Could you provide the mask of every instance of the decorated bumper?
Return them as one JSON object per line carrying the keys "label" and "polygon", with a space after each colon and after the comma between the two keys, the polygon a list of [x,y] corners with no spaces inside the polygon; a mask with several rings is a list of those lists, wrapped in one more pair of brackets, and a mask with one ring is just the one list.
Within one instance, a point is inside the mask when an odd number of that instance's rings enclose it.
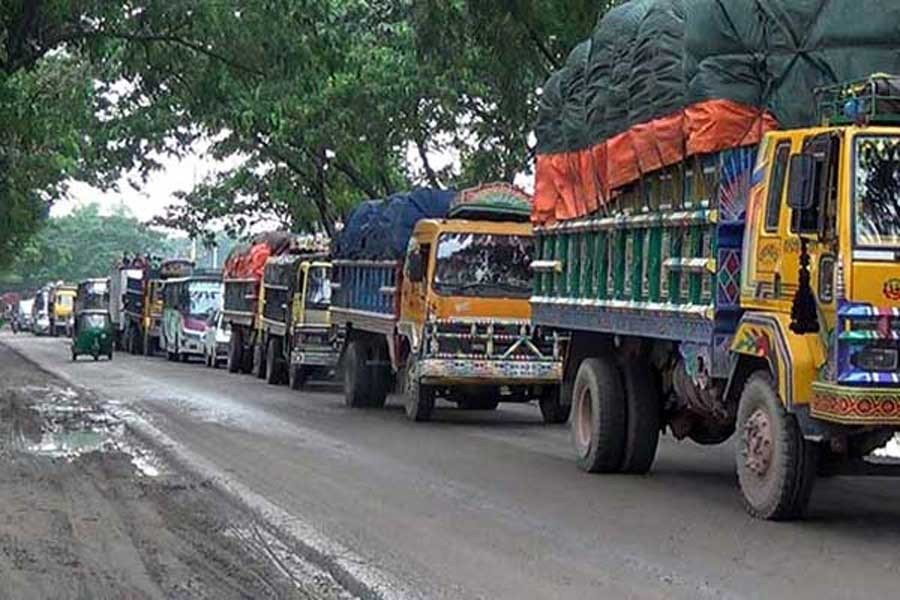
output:
{"label": "decorated bumper", "polygon": [[300,366],[308,366],[333,368],[337,366],[339,359],[339,354],[335,349],[330,347],[295,349],[291,355],[291,361],[293,365]]}
{"label": "decorated bumper", "polygon": [[419,372],[422,383],[429,384],[473,383],[487,383],[512,385],[527,384],[549,384],[558,383],[562,378],[563,367],[561,361],[514,360],[465,358],[461,359],[439,358],[423,359],[419,366]]}
{"label": "decorated bumper", "polygon": [[830,422],[849,425],[900,425],[900,388],[890,388],[852,387],[818,382],[813,384],[813,393],[810,405],[810,413],[813,417]]}

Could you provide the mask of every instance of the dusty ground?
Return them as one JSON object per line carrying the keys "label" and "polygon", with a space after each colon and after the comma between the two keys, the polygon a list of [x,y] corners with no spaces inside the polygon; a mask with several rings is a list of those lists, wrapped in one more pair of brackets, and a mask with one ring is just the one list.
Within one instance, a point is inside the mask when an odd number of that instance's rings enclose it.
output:
{"label": "dusty ground", "polygon": [[350,598],[329,576],[302,560],[298,553],[250,512],[230,502],[210,484],[183,473],[145,447],[88,392],[72,388],[30,364],[0,344],[0,596],[4,598],[87,598]]}
{"label": "dusty ground", "polygon": [[[503,405],[496,411],[460,411],[440,405],[432,423],[414,424],[406,420],[399,398],[391,397],[386,410],[352,410],[345,407],[337,386],[314,385],[302,392],[202,366],[117,354],[113,362],[71,361],[63,340],[0,333],[0,340],[66,380],[88,388],[136,429],[148,423],[147,438],[243,501],[302,544],[305,552],[318,551],[331,572],[367,598],[449,600],[548,600],[628,598],[847,600],[897,599],[900,586],[900,480],[834,477],[817,481],[807,521],[769,524],[748,517],[739,500],[734,468],[735,446],[702,447],[662,437],[654,469],[647,477],[588,476],[575,468],[566,427],[543,425],[537,406]],[[166,502],[149,505],[158,514],[168,511]],[[371,594],[372,578],[386,594]]]}

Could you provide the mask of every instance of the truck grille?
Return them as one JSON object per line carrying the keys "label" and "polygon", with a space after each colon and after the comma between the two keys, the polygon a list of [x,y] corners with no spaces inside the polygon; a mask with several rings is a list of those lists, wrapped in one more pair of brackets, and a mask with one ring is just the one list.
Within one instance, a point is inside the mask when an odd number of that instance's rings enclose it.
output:
{"label": "truck grille", "polygon": [[900,383],[900,315],[900,309],[881,309],[869,305],[847,304],[839,309],[835,354],[832,359],[836,365],[836,378],[838,383],[853,385],[872,385]]}
{"label": "truck grille", "polygon": [[428,356],[436,358],[486,358],[526,360],[553,360],[558,358],[557,341],[554,337],[541,336],[530,323],[486,320],[480,321],[438,320],[429,322],[426,328],[425,350]]}

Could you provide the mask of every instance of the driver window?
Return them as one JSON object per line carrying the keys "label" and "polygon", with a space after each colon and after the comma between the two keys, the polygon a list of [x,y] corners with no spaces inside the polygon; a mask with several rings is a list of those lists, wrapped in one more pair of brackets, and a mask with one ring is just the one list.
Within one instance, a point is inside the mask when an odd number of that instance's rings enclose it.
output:
{"label": "driver window", "polygon": [[831,236],[835,230],[838,184],[838,169],[840,142],[838,138],[829,135],[816,137],[807,139],[804,148],[804,152],[813,155],[815,159],[815,170],[813,182],[813,194],[814,202],[812,208],[802,211],[792,211],[791,218],[791,232],[795,233],[799,231],[808,232],[823,231],[826,237]]}

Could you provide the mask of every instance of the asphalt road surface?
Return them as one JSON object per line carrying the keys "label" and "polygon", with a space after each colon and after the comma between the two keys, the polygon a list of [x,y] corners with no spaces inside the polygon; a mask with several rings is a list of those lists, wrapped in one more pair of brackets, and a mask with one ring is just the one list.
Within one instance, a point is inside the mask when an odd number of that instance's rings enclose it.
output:
{"label": "asphalt road surface", "polygon": [[71,362],[63,340],[4,335],[0,339],[46,368],[95,391],[108,401],[135,411],[184,450],[188,460],[198,460],[240,489],[248,490],[325,539],[352,552],[352,560],[398,584],[395,595],[434,598],[817,598],[900,598],[900,480],[836,478],[818,481],[807,521],[782,525],[751,520],[741,507],[733,471],[733,446],[706,448],[663,438],[653,472],[647,477],[585,475],[573,465],[565,426],[543,426],[536,406],[503,405],[493,413],[438,410],[433,424],[412,424],[405,419],[398,398],[384,411],[356,411],[345,408],[335,387],[300,393],[197,364],[179,364],[118,354],[112,363]]}

